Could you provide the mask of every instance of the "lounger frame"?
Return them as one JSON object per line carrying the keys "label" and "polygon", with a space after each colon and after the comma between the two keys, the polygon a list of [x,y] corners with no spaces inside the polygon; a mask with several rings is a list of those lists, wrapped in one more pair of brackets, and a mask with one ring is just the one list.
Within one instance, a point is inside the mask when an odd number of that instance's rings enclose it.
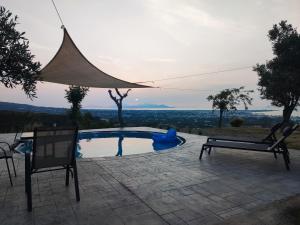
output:
{"label": "lounger frame", "polygon": [[284,155],[283,156],[283,157],[285,164],[287,170],[290,170],[290,165],[289,167],[290,161],[289,152],[286,143],[284,142],[286,138],[292,134],[298,127],[299,125],[298,126],[297,124],[292,127],[287,127],[283,133],[283,136],[278,140],[274,143],[254,143],[237,142],[237,141],[233,142],[229,140],[225,140],[221,141],[217,140],[212,141],[212,139],[204,144],[203,143],[202,147],[199,158],[201,161],[204,150],[208,150],[208,155],[210,155],[212,147],[227,149],[244,150],[262,152],[268,152],[276,155],[276,153]]}

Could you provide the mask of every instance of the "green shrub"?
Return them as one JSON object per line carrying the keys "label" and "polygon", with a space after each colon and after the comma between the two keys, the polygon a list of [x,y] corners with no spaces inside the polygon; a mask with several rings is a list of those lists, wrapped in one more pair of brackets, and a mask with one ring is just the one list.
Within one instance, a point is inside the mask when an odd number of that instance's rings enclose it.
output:
{"label": "green shrub", "polygon": [[243,125],[244,121],[242,118],[236,117],[237,118],[233,118],[230,122],[230,123],[232,127],[241,127]]}

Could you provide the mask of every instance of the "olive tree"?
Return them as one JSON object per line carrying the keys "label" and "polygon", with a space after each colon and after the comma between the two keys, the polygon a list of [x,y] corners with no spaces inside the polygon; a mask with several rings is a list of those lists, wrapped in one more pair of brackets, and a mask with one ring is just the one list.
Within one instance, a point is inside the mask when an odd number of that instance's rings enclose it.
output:
{"label": "olive tree", "polygon": [[75,86],[72,85],[71,87],[70,85],[68,90],[65,90],[65,98],[69,101],[67,102],[71,103],[70,117],[73,123],[76,124],[78,121],[81,115],[80,111],[81,107],[81,103],[85,96],[87,95],[89,88],[85,87]]}
{"label": "olive tree", "polygon": [[221,91],[218,94],[214,95],[209,95],[207,98],[208,101],[212,101],[212,108],[215,109],[219,109],[219,116],[218,127],[220,128],[222,127],[222,123],[223,117],[224,112],[231,110],[237,110],[237,106],[241,103],[243,103],[245,109],[248,109],[248,105],[252,105],[252,98],[248,95],[254,91],[252,90],[244,90],[244,86],[239,88],[225,89]]}
{"label": "olive tree", "polygon": [[287,21],[282,21],[277,25],[276,23],[268,33],[269,40],[271,41],[274,57],[272,60],[266,62],[266,64],[258,64],[254,67],[254,71],[256,71],[259,77],[259,82],[258,82],[261,98],[271,100],[271,105],[279,107],[283,107],[282,119],[285,124],[289,122],[292,112],[299,106],[300,88],[300,35],[292,25],[287,23]]}
{"label": "olive tree", "polygon": [[38,73],[41,65],[39,62],[34,62],[34,55],[32,55],[29,49],[29,41],[24,37],[25,33],[16,30],[18,16],[13,16],[11,12],[7,10],[3,7],[0,7],[0,81],[5,87],[10,88],[14,88],[18,85],[21,85],[23,90],[27,96],[31,99],[36,97],[36,84],[39,77]]}

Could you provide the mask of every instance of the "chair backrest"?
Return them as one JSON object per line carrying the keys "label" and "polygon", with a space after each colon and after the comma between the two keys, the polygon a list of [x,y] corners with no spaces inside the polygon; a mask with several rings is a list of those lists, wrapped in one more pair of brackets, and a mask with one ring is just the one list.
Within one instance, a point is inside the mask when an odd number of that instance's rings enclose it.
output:
{"label": "chair backrest", "polygon": [[286,138],[292,134],[299,126],[300,125],[296,124],[291,127],[288,127],[284,128],[283,132],[283,136]]}
{"label": "chair backrest", "polygon": [[269,133],[263,140],[263,141],[267,141],[276,142],[277,140],[275,133],[282,127],[282,122],[276,124],[272,127],[271,128]]}
{"label": "chair backrest", "polygon": [[290,126],[285,127],[283,131],[283,135],[268,149],[272,149],[278,146],[282,146],[281,144],[285,145],[284,140],[285,142],[285,139],[289,137],[294,131],[298,129],[299,125],[298,124],[294,124],[296,125]]}
{"label": "chair backrest", "polygon": [[74,162],[75,158],[76,145],[77,143],[78,129],[77,127],[67,128],[61,128],[53,127],[51,128],[36,128],[34,131],[33,149],[32,158],[32,169],[37,169],[53,167],[70,165]]}
{"label": "chair backrest", "polygon": [[23,132],[19,131],[17,132],[16,133],[14,139],[14,143],[18,142],[22,139],[21,138]]}

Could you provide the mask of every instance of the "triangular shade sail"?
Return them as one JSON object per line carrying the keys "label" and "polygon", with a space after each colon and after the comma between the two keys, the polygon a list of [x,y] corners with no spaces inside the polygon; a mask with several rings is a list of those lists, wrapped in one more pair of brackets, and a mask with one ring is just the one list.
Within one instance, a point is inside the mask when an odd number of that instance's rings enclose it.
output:
{"label": "triangular shade sail", "polygon": [[70,85],[74,85],[87,87],[104,88],[145,88],[150,86],[146,86],[121,80],[107,74],[100,70],[88,61],[75,45],[68,33],[64,27],[64,34],[63,41],[58,51],[54,57],[41,71],[41,80],[44,81],[62,84]]}

